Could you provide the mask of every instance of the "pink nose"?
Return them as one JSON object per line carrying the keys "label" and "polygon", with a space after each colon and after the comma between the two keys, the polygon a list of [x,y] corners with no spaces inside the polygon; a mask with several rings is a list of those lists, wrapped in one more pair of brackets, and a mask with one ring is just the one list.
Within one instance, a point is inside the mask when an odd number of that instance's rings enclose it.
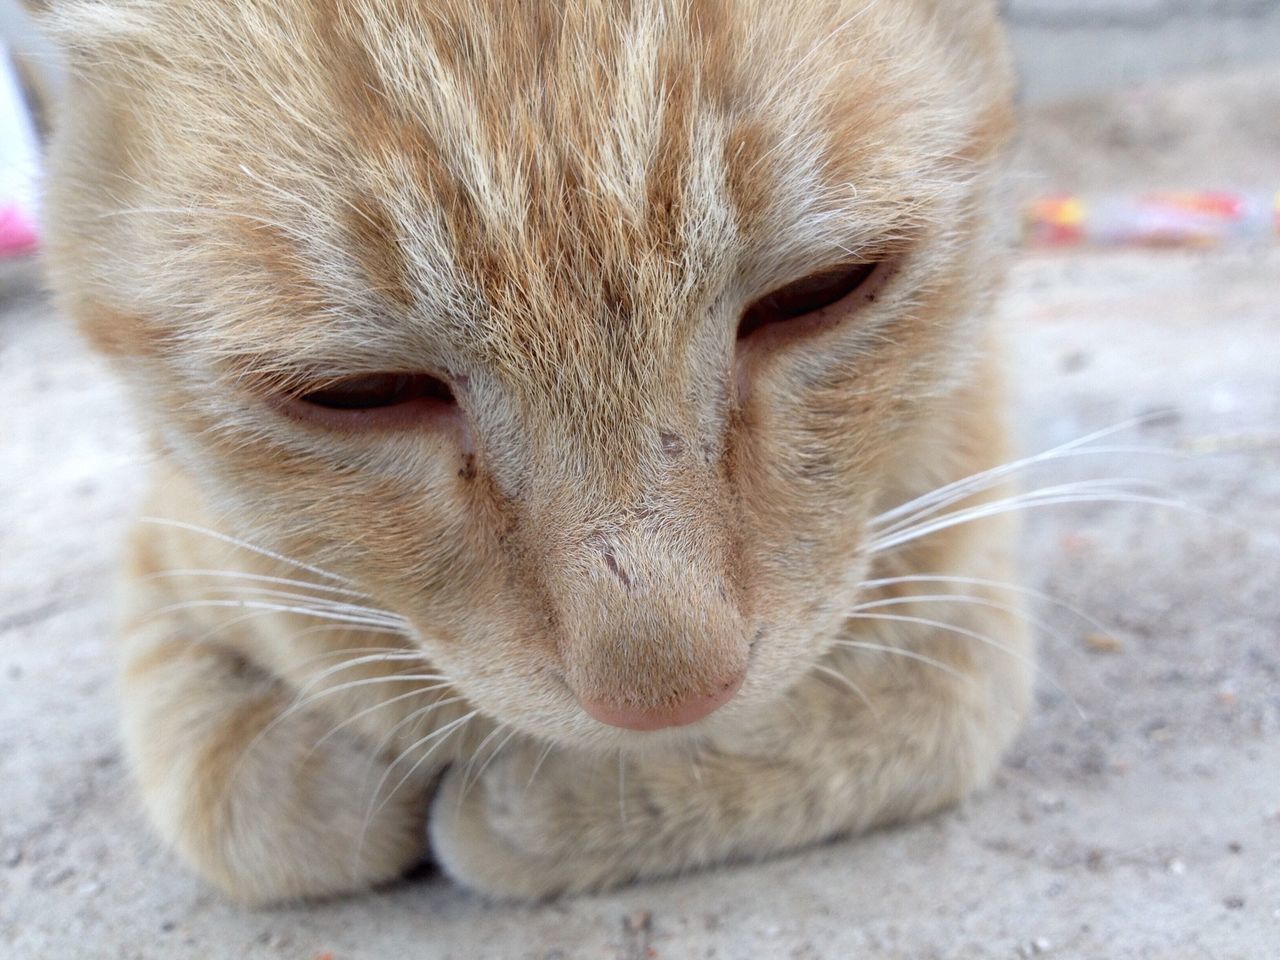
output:
{"label": "pink nose", "polygon": [[688,697],[671,706],[647,708],[608,703],[603,701],[581,700],[581,705],[587,714],[602,723],[612,726],[639,731],[651,731],[665,728],[689,725],[704,718],[732,699],[740,687],[746,675],[742,671],[723,684],[713,693]]}

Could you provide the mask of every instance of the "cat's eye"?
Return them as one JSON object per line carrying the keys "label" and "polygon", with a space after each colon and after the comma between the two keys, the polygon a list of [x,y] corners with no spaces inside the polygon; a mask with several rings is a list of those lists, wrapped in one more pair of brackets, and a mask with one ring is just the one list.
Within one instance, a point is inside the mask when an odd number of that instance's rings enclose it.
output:
{"label": "cat's eye", "polygon": [[875,262],[857,262],[837,265],[811,274],[774,291],[751,304],[743,313],[738,327],[738,339],[744,339],[762,329],[817,316],[825,309],[844,304],[845,300],[868,288],[880,265]]}
{"label": "cat's eye", "polygon": [[427,374],[407,372],[377,372],[324,381],[284,401],[282,407],[289,416],[331,427],[349,429],[367,429],[400,426],[451,413],[457,409],[453,391],[445,381]]}

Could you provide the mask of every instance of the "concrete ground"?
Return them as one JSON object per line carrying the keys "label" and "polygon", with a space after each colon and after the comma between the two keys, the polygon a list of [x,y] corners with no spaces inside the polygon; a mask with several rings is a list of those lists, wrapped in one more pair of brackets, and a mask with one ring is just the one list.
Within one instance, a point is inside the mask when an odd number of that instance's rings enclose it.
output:
{"label": "concrete ground", "polygon": [[[431,877],[350,901],[274,911],[243,911],[202,886],[158,846],[142,816],[116,745],[109,648],[113,560],[140,487],[146,457],[116,383],[48,308],[22,269],[0,273],[0,381],[5,391],[0,486],[0,953],[5,958],[387,958],[830,958],[1263,958],[1280,953],[1280,245],[1212,252],[1110,252],[1019,257],[1004,305],[1022,446],[1032,452],[1141,414],[1147,422],[1107,442],[1168,450],[1062,461],[1027,478],[1027,487],[1085,477],[1140,476],[1165,482],[1198,513],[1093,503],[1031,515],[1025,545],[1027,582],[1100,620],[1102,628],[1043,603],[1043,672],[1036,715],[987,791],[942,817],[784,858],[540,907],[493,906]],[[1280,73],[1273,71],[1043,110],[1030,117],[1019,182],[1028,190],[1043,182],[1093,189],[1156,180],[1187,185],[1280,184]]]}

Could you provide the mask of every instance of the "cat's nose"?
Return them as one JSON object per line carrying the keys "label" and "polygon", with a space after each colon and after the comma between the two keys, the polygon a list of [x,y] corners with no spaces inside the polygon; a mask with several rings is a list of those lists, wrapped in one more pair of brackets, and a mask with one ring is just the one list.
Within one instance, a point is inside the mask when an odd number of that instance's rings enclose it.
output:
{"label": "cat's nose", "polygon": [[741,686],[746,672],[740,671],[724,681],[711,692],[687,696],[672,704],[655,707],[640,707],[587,699],[580,700],[581,707],[589,716],[606,725],[638,731],[650,731],[692,724],[706,717],[731,700]]}

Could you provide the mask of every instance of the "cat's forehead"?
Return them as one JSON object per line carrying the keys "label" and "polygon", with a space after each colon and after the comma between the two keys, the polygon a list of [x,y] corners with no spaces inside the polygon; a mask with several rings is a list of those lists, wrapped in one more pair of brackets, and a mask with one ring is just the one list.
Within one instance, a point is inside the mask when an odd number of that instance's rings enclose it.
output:
{"label": "cat's forehead", "polygon": [[[983,119],[937,86],[943,71],[915,63],[923,23],[913,5],[816,3],[782,4],[704,0],[511,4],[505,1],[426,4],[384,0],[212,4],[187,0],[182,59],[156,57],[170,75],[158,86],[159,123],[188,124],[186,149],[170,160],[176,179],[197,152],[209,201],[232,212],[210,228],[261,280],[261,297],[281,301],[280,336],[324,354],[326,329],[350,342],[355,325],[374,346],[393,316],[405,327],[521,363],[624,325],[655,343],[678,340],[684,316],[735,283],[751,292],[918,228],[936,198],[960,192],[964,172],[952,162]],[[315,321],[306,340],[297,338],[299,310]],[[257,337],[268,341],[270,324],[258,324]]]}

